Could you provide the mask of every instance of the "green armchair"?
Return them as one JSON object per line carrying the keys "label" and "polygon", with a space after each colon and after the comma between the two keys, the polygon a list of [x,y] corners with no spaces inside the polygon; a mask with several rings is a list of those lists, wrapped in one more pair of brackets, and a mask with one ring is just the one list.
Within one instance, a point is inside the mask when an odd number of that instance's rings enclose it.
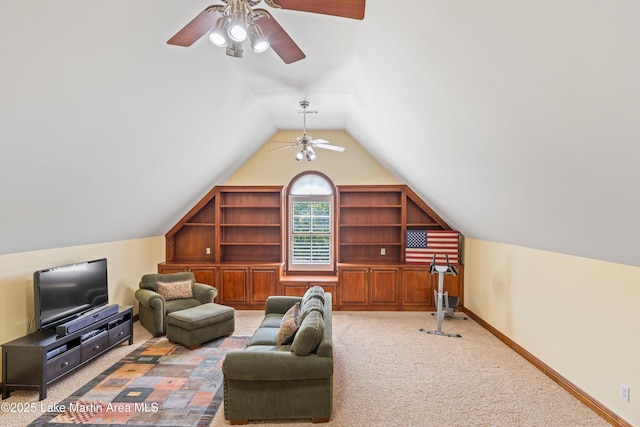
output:
{"label": "green armchair", "polygon": [[[195,282],[195,278],[192,272],[182,272],[169,274],[147,274],[143,276],[135,293],[135,297],[139,303],[139,321],[154,336],[166,335],[166,316],[173,312],[190,308],[207,303],[212,303],[218,292],[216,288],[208,285]],[[168,284],[184,284],[185,281],[191,281],[190,295],[183,297],[180,293],[168,297],[165,290]],[[162,289],[158,289],[158,282],[162,283]],[[181,291],[185,290],[183,285]]]}

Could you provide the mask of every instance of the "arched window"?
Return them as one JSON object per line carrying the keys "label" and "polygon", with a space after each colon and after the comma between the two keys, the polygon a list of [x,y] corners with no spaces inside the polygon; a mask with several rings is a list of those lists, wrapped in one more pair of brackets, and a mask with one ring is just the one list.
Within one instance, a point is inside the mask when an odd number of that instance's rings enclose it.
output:
{"label": "arched window", "polygon": [[334,227],[333,223],[334,201],[334,186],[325,176],[317,172],[306,172],[294,178],[289,187],[288,197],[289,223],[287,268],[291,271],[334,271]]}

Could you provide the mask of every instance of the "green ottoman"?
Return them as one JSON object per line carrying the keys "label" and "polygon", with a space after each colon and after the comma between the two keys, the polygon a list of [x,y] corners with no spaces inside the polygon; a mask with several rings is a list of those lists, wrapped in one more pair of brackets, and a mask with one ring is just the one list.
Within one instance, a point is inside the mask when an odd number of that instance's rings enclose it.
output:
{"label": "green ottoman", "polygon": [[223,336],[232,335],[235,325],[235,309],[214,303],[207,303],[198,306],[170,313],[167,317],[167,327],[166,336],[171,343],[180,343],[189,349],[193,349],[199,347],[203,343]]}

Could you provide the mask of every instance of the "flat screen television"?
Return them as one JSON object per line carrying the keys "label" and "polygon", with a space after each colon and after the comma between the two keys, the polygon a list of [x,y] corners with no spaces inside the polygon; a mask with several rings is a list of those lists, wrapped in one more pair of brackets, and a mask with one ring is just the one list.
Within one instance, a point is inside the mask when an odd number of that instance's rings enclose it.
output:
{"label": "flat screen television", "polygon": [[108,304],[107,260],[105,258],[52,268],[34,272],[34,286],[35,316],[36,326],[38,330],[48,329],[72,320],[93,309]]}

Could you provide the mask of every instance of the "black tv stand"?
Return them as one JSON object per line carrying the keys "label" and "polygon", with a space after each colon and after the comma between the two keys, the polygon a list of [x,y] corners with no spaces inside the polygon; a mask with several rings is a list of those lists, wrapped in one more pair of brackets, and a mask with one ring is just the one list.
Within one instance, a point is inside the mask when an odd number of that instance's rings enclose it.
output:
{"label": "black tv stand", "polygon": [[2,345],[2,399],[9,397],[11,391],[21,389],[39,389],[39,400],[46,399],[48,386],[84,365],[86,363],[127,340],[130,346],[133,342],[133,309],[130,305],[107,317],[65,336],[58,336],[55,328],[35,332]]}

